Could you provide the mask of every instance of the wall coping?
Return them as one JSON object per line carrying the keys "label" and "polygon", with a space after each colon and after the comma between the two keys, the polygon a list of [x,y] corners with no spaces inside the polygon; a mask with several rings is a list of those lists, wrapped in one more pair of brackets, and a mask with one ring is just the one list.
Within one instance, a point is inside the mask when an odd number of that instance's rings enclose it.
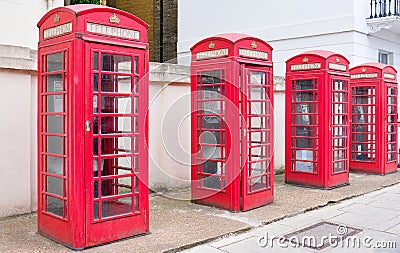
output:
{"label": "wall coping", "polygon": [[[37,73],[37,50],[29,49],[31,48],[17,46],[0,44],[0,69],[23,71]],[[190,86],[190,68],[189,66],[166,63],[149,62],[150,68],[149,79],[151,83],[161,85],[179,85]],[[285,91],[285,79],[281,76],[274,76],[274,91]]]}

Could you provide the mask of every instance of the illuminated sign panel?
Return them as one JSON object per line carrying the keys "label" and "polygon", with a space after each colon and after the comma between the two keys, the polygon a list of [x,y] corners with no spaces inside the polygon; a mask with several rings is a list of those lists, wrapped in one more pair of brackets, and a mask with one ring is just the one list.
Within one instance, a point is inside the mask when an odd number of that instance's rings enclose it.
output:
{"label": "illuminated sign panel", "polygon": [[245,49],[239,49],[239,55],[242,56],[246,57],[255,58],[261,59],[268,60],[268,52],[264,52],[260,51]]}
{"label": "illuminated sign panel", "polygon": [[121,28],[99,24],[87,22],[87,29],[85,29],[89,32],[105,35],[118,37],[128,39],[139,40],[140,38],[140,32],[135,30]]}
{"label": "illuminated sign panel", "polygon": [[347,66],[342,64],[330,63],[329,64],[329,69],[341,71],[347,71]]}
{"label": "illuminated sign panel", "polygon": [[57,36],[62,35],[67,33],[72,32],[72,22],[71,22],[64,24],[54,27],[46,29],[43,32],[43,38],[46,39]]}
{"label": "illuminated sign panel", "polygon": [[363,74],[353,74],[349,77],[352,79],[356,79],[371,78],[377,78],[378,76],[378,74],[376,73],[367,73]]}
{"label": "illuminated sign panel", "polygon": [[321,63],[309,63],[305,64],[299,64],[291,65],[291,71],[295,71],[308,70],[321,69]]}
{"label": "illuminated sign panel", "polygon": [[209,51],[205,51],[196,53],[196,60],[200,60],[205,59],[214,58],[228,56],[228,49],[226,48],[221,49],[213,50]]}

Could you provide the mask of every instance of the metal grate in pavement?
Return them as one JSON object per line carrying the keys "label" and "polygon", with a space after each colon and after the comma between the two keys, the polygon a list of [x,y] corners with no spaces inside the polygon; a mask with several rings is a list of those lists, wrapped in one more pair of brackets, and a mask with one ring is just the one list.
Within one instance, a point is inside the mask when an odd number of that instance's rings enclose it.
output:
{"label": "metal grate in pavement", "polygon": [[312,225],[291,233],[284,235],[283,238],[290,244],[294,245],[298,244],[300,246],[307,247],[316,250],[321,250],[326,248],[330,246],[338,245],[344,241],[348,237],[353,236],[361,232],[363,230],[356,228],[328,222],[319,222],[319,223]]}

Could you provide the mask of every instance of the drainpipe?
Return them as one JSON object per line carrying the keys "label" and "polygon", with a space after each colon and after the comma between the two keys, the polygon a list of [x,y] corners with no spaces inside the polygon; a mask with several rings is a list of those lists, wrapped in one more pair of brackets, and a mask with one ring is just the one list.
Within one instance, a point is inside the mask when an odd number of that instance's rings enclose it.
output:
{"label": "drainpipe", "polygon": [[160,30],[159,37],[160,43],[159,48],[160,52],[160,56],[159,60],[161,64],[162,63],[164,62],[163,55],[163,39],[164,35],[163,31],[164,25],[163,17],[164,13],[163,4],[163,0],[160,0]]}

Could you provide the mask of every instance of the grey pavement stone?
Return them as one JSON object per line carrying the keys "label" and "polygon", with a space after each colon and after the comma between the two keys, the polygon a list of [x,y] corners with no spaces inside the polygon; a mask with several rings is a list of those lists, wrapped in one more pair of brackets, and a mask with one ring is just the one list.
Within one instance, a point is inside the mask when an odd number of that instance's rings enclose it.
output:
{"label": "grey pavement stone", "polygon": [[340,210],[330,207],[326,207],[324,208],[312,211],[308,213],[309,215],[320,219],[327,219],[343,214],[344,212]]}
{"label": "grey pavement stone", "polygon": [[226,251],[223,251],[210,246],[206,244],[207,245],[203,245],[195,247],[185,251],[185,252],[190,253],[226,253]]}
{"label": "grey pavement stone", "polygon": [[[400,236],[400,217],[397,217],[397,222],[398,220],[399,224],[396,225],[390,228],[385,231],[386,232],[394,234],[396,234],[399,238]],[[399,247],[400,249],[400,244]]]}
{"label": "grey pavement stone", "polygon": [[358,227],[362,227],[367,223],[372,221],[372,218],[361,216],[357,215],[359,214],[349,213],[345,213],[343,214],[329,219],[327,220],[334,223],[338,223],[340,225],[346,225]]}
{"label": "grey pavement stone", "polygon": [[357,214],[360,216],[365,216],[374,218],[381,217],[394,217],[398,215],[398,211],[389,209],[379,208],[367,205],[355,203],[355,204],[344,207],[339,209],[345,212]]}
{"label": "grey pavement stone", "polygon": [[291,232],[295,230],[293,227],[288,226],[277,223],[273,223],[253,230],[252,232],[257,236],[265,236],[267,232],[268,233],[268,237],[272,237],[281,236]]}
{"label": "grey pavement stone", "polygon": [[317,223],[321,221],[322,220],[318,218],[310,215],[309,213],[305,213],[297,216],[286,218],[282,220],[277,222],[278,223],[282,225],[289,226],[289,227],[298,228],[305,227],[309,225]]}
{"label": "grey pavement stone", "polygon": [[381,198],[391,200],[398,201],[400,197],[398,193],[389,192],[385,192],[387,193],[384,193],[378,196]]}
{"label": "grey pavement stone", "polygon": [[251,232],[243,233],[244,234],[235,235],[224,238],[222,238],[219,240],[209,243],[209,245],[215,248],[220,248],[227,245],[244,240],[249,238],[255,236],[252,230]]}
{"label": "grey pavement stone", "polygon": [[355,198],[348,202],[350,202],[362,204],[368,204],[377,200],[378,198],[379,200],[379,195],[374,196],[366,195],[367,196],[363,196],[357,197]]}
{"label": "grey pavement stone", "polygon": [[272,249],[270,246],[264,247],[259,246],[258,241],[258,237],[252,237],[245,240],[232,244],[226,246],[219,249],[231,253],[244,253],[242,252],[251,253],[255,253],[276,252],[292,252],[307,253],[314,252],[313,250],[306,248],[282,248],[278,245],[276,243]]}
{"label": "grey pavement stone", "polygon": [[396,201],[388,199],[378,199],[366,205],[380,208],[382,208],[396,210],[400,210],[400,194],[399,196],[399,200]]}

